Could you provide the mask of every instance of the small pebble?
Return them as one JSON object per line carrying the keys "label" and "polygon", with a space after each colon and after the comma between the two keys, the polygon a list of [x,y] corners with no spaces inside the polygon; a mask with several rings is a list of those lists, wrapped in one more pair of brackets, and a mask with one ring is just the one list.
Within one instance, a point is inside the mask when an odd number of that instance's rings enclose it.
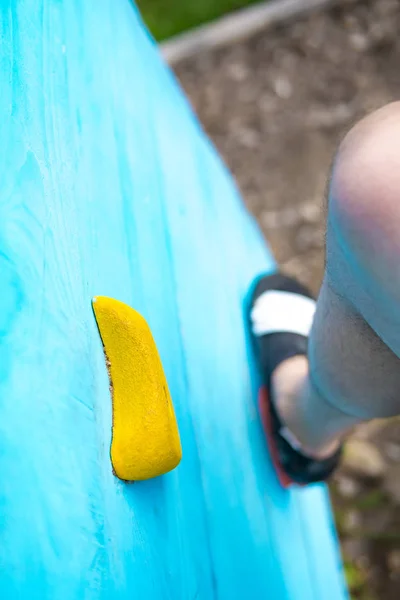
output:
{"label": "small pebble", "polygon": [[298,208],[299,213],[301,217],[304,222],[309,223],[316,223],[320,220],[321,216],[321,207],[318,203],[309,203],[300,205]]}
{"label": "small pebble", "polygon": [[363,52],[367,50],[369,46],[369,42],[367,36],[364,35],[360,33],[351,33],[349,36],[349,42],[353,49],[359,52]]}
{"label": "small pebble", "polygon": [[288,78],[282,75],[277,77],[273,82],[273,88],[277,96],[282,99],[288,99],[292,96],[293,92],[293,88]]}
{"label": "small pebble", "polygon": [[362,521],[361,516],[359,512],[355,510],[350,510],[343,516],[343,526],[346,532],[350,533],[357,529],[361,528]]}
{"label": "small pebble", "polygon": [[385,453],[389,459],[390,459],[395,462],[400,462],[400,445],[393,443],[387,442],[384,447]]}
{"label": "small pebble", "polygon": [[396,575],[400,574],[400,550],[392,550],[388,555],[387,559],[389,570],[390,568],[391,573]]}
{"label": "small pebble", "polygon": [[343,457],[343,467],[357,476],[368,479],[375,479],[382,478],[385,474],[387,467],[378,449],[371,443],[365,440],[351,439],[345,445]]}
{"label": "small pebble", "polygon": [[236,82],[243,82],[247,78],[249,74],[248,69],[244,64],[240,63],[233,63],[229,65],[228,69],[228,73],[231,79]]}
{"label": "small pebble", "polygon": [[247,148],[252,149],[256,148],[258,146],[260,139],[259,133],[257,131],[247,128],[243,128],[237,132],[237,138],[240,143]]}
{"label": "small pebble", "polygon": [[336,480],[337,485],[337,489],[340,495],[344,498],[350,499],[356,497],[360,491],[360,487],[358,483],[354,479],[344,476],[338,476]]}

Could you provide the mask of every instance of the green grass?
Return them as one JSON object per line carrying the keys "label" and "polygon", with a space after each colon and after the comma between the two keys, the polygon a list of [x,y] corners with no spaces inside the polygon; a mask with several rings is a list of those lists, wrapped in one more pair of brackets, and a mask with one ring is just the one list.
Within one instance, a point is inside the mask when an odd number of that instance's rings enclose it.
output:
{"label": "green grass", "polygon": [[137,4],[146,23],[155,38],[160,41],[189,29],[217,18],[227,13],[255,3],[260,0],[137,0]]}
{"label": "green grass", "polygon": [[352,600],[377,600],[375,595],[368,589],[370,587],[368,581],[367,575],[357,566],[349,562],[345,562],[344,565],[345,575]]}

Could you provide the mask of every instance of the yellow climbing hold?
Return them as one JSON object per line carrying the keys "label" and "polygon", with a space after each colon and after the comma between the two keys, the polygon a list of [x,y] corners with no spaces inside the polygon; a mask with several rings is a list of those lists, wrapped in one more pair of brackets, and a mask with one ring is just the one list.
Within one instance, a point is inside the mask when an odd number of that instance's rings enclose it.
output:
{"label": "yellow climbing hold", "polygon": [[140,314],[127,305],[112,298],[98,296],[93,299],[93,308],[109,366],[112,391],[113,413],[113,426],[111,450],[111,460],[116,475],[121,479],[131,481],[143,480],[155,477],[174,469],[180,462],[182,455],[179,433],[167,382],[156,345],[147,322]]}

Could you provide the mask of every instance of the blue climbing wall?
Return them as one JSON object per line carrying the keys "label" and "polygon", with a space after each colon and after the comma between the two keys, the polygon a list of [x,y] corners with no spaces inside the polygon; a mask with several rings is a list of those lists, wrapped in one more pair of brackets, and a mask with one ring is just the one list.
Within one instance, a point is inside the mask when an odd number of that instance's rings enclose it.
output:
{"label": "blue climbing wall", "polygon": [[[246,214],[235,188],[141,24],[129,0],[0,0],[0,533],[0,598],[7,600],[340,600],[346,597],[327,495],[323,486],[288,493],[279,488],[267,455],[256,409],[257,376],[254,371],[243,319],[244,298],[252,279],[261,272],[274,269],[274,263],[250,217]],[[160,351],[175,404],[182,440],[184,460],[176,471],[155,480],[127,486],[113,476],[110,463],[111,406],[105,362],[90,299],[100,293],[128,302],[149,320]]]}

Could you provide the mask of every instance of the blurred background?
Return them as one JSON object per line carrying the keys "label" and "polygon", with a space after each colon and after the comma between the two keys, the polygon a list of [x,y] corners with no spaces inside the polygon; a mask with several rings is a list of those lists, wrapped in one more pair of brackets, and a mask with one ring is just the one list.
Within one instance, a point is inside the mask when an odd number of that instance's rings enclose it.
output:
{"label": "blurred background", "polygon": [[[400,97],[400,0],[338,0],[334,5],[295,19],[286,24],[278,24],[218,49],[206,49],[172,65],[205,129],[216,145],[237,181],[249,210],[255,215],[277,259],[283,268],[310,286],[317,294],[323,272],[325,195],[330,166],[339,141],[356,120],[384,104]],[[343,465],[331,484],[332,499],[352,598],[363,600],[398,600],[400,596],[400,419],[387,422],[376,422],[359,427],[347,444]],[[144,18],[157,40],[161,40],[255,3],[251,0],[139,0],[138,4]]]}

